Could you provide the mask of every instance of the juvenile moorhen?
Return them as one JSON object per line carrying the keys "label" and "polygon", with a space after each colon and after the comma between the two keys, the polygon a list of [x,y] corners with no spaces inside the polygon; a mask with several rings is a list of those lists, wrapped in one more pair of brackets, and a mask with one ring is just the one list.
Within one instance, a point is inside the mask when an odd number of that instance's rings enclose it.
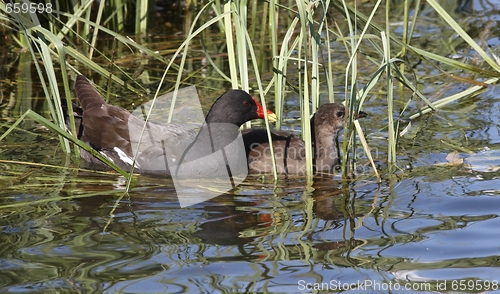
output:
{"label": "juvenile moorhen", "polygon": [[[134,155],[137,151],[134,171],[140,173],[171,175],[176,171],[170,171],[169,166],[180,166],[180,164],[204,157],[223,148],[234,141],[239,136],[239,127],[244,123],[250,120],[265,117],[262,105],[247,93],[241,90],[229,90],[217,99],[212,106],[201,127],[198,131],[185,129],[181,126],[176,124],[163,124],[147,123],[139,148],[137,148],[144,121],[132,115],[126,110],[120,107],[107,104],[86,78],[81,75],[76,78],[75,89],[81,108],[74,111],[80,123],[77,130],[79,138],[123,169],[129,170],[133,162]],[[101,169],[107,167],[89,153],[83,150],[81,156],[88,167]],[[206,166],[201,167],[199,163],[193,168],[210,171],[210,162],[206,162]],[[268,109],[268,117],[271,121],[276,120],[276,115]],[[198,169],[189,171],[198,173]]]}
{"label": "juvenile moorhen", "polygon": [[[313,143],[314,172],[333,173],[335,168],[339,163],[338,153],[335,141],[344,125],[345,110],[344,106],[333,103],[321,105],[311,119],[311,131]],[[306,159],[305,158],[305,145],[304,141],[295,135],[284,132],[273,131],[272,135],[273,147],[276,160],[277,172],[281,174],[305,174]],[[262,129],[255,129],[243,132],[243,138],[247,154],[248,164],[250,172],[255,173],[268,173],[272,172],[273,165],[266,130]],[[359,117],[365,116],[365,112],[360,112]]]}

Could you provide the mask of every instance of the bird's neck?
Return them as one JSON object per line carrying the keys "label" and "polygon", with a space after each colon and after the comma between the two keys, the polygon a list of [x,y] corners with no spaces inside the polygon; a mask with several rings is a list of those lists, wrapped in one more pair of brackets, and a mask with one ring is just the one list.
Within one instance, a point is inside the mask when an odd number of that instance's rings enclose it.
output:
{"label": "bird's neck", "polygon": [[334,130],[329,128],[329,130],[316,128],[314,132],[314,155],[316,167],[316,171],[323,172],[332,172],[335,167],[339,164],[339,159],[337,147],[335,138],[336,138],[338,134],[338,130]]}
{"label": "bird's neck", "polygon": [[197,144],[203,144],[206,148],[207,152],[212,153],[217,151],[223,148],[228,145],[232,142],[238,137],[239,133],[239,127],[233,124],[227,123],[205,122],[200,129],[196,139],[198,141]]}

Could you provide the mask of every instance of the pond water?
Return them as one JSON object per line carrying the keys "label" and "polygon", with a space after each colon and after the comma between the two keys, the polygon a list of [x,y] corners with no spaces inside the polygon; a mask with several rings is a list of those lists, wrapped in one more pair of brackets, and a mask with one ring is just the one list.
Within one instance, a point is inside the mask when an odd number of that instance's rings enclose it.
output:
{"label": "pond water", "polygon": [[[436,112],[414,120],[410,129],[399,141],[397,167],[390,172],[387,162],[386,109],[382,92],[373,96],[362,109],[370,114],[361,122],[383,180],[379,184],[360,150],[357,180],[343,183],[338,176],[315,177],[313,186],[308,186],[304,179],[291,177],[274,182],[272,178],[251,175],[237,188],[211,200],[180,209],[172,180],[141,175],[136,178],[130,193],[124,196],[125,179],[115,174],[78,170],[75,159],[60,152],[56,135],[28,119],[0,144],[0,293],[233,293],[237,292],[308,293],[314,292],[373,293],[462,293],[500,292],[500,86],[491,86],[475,97],[459,100]],[[465,1],[463,7],[474,11],[457,13],[478,39],[485,23],[494,23],[485,39],[492,51],[500,56],[500,1]],[[430,65],[423,63],[414,68],[428,77],[420,85],[424,94],[433,100],[463,90],[471,85],[448,79]],[[2,134],[23,111],[23,105],[13,106],[6,101],[16,101],[16,75],[4,77],[2,95]],[[419,43],[439,44],[442,40],[434,35],[441,25],[430,15],[419,29]],[[284,110],[288,118],[297,117],[298,99],[291,95]],[[39,112],[44,112],[38,84],[34,81],[32,106]],[[458,47],[457,58],[475,60],[474,52],[464,44]],[[136,99],[129,92],[127,100],[115,99],[112,103],[131,108],[131,99]],[[358,73],[362,83],[375,69],[367,66]],[[343,94],[343,78],[339,78],[339,96]],[[296,124],[286,124],[287,129],[300,131]],[[203,90],[214,86],[209,82],[200,83]],[[212,74],[207,67],[198,80]],[[423,105],[416,102],[409,107],[414,110]],[[145,70],[155,71],[155,65],[151,64]],[[194,58],[192,67],[203,60]],[[173,36],[162,35],[160,42]]]}

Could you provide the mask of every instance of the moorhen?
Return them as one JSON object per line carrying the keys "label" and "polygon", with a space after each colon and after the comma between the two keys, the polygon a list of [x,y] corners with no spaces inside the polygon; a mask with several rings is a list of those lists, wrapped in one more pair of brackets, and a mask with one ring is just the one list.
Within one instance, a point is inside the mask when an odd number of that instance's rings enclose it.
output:
{"label": "moorhen", "polygon": [[[314,172],[333,173],[335,168],[339,163],[338,153],[336,145],[336,139],[344,126],[345,107],[341,105],[333,103],[321,105],[311,119],[311,131],[313,144]],[[305,145],[304,141],[295,135],[284,132],[273,131],[271,135],[278,173],[283,174],[305,174],[306,161],[305,156]],[[252,173],[271,173],[273,168],[271,154],[268,141],[267,133],[265,129],[253,129],[242,133],[247,155],[249,170]],[[365,116],[365,112],[360,112],[359,117]]]}
{"label": "moorhen", "polygon": [[[81,75],[76,78],[75,89],[81,108],[76,108],[74,112],[77,119],[77,127],[78,137],[83,141],[125,170],[129,170],[133,162],[134,154],[137,154],[134,168],[134,172],[141,173],[171,175],[176,171],[171,170],[173,166],[178,167],[183,163],[202,158],[221,149],[226,152],[225,156],[232,157],[240,156],[236,150],[233,155],[231,150],[235,150],[237,146],[231,149],[225,150],[226,146],[231,144],[240,135],[239,128],[242,124],[250,120],[264,117],[263,107],[257,100],[244,91],[240,90],[229,90],[217,99],[212,106],[199,130],[185,129],[181,126],[176,124],[159,124],[148,122],[139,144],[140,135],[144,126],[144,120],[132,115],[126,110],[120,107],[107,104],[86,78]],[[81,156],[87,167],[99,169],[108,167],[82,148]],[[203,162],[203,168],[199,162],[189,168],[188,174],[195,173],[199,174],[204,169],[207,173],[221,168],[217,166],[211,169],[210,162]],[[276,121],[276,115],[268,109],[268,120]]]}

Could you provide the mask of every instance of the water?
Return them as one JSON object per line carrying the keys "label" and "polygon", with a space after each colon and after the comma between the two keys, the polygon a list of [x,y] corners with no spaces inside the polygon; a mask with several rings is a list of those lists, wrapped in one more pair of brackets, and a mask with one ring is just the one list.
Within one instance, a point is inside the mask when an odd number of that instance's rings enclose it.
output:
{"label": "water", "polygon": [[[500,87],[492,86],[478,96],[457,101],[437,112],[413,121],[409,132],[399,140],[397,169],[388,174],[385,122],[384,94],[374,95],[362,109],[371,115],[361,122],[384,181],[378,185],[363,152],[359,150],[359,173],[355,181],[343,183],[336,177],[315,178],[314,186],[308,187],[302,178],[282,178],[275,184],[270,177],[250,176],[236,189],[209,201],[181,209],[171,180],[144,176],[138,176],[129,195],[123,195],[125,180],[120,175],[76,170],[74,158],[67,157],[54,147],[59,143],[54,134],[31,121],[21,124],[24,130],[12,134],[0,143],[0,267],[0,291],[31,293],[224,293],[247,292],[300,293],[323,292],[368,293],[458,293],[500,292],[500,223],[498,209],[500,205],[499,153],[500,129],[498,120],[500,109]],[[432,100],[466,89],[468,84],[443,78],[431,65],[421,64],[415,70],[428,76],[419,86]],[[500,3],[492,0],[488,5],[478,1],[472,3],[477,16],[497,23]],[[2,100],[2,130],[16,118]],[[298,106],[292,95],[285,109],[288,118],[296,117]],[[498,25],[485,40],[498,52]],[[447,160],[447,156],[455,150],[464,163]],[[414,110],[421,105],[418,100],[409,107]],[[428,27],[439,27],[429,17]],[[423,41],[427,38],[425,29],[420,32]],[[33,99],[33,105],[40,105],[42,100]],[[297,123],[286,127],[297,131]],[[120,102],[131,109],[129,100]],[[462,58],[474,58],[474,51]],[[4,93],[17,94],[8,87]],[[366,77],[373,68],[366,66]],[[211,87],[202,83],[203,90]],[[365,79],[362,68],[360,80]]]}

